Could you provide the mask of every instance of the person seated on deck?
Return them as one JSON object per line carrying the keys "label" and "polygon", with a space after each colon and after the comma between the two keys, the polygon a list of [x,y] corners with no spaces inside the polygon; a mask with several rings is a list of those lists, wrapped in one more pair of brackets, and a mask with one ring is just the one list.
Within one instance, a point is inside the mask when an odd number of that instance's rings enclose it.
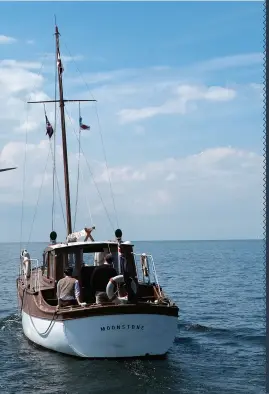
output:
{"label": "person seated on deck", "polygon": [[105,302],[110,302],[110,301],[106,293],[106,287],[108,283],[111,278],[117,275],[117,271],[113,267],[113,258],[112,254],[107,254],[105,258],[105,260],[104,264],[95,267],[91,279],[91,288],[96,298],[96,304],[101,304]]}
{"label": "person seated on deck", "polygon": [[84,304],[80,302],[80,289],[78,280],[72,277],[73,272],[73,268],[72,267],[68,267],[64,272],[64,278],[63,278],[58,281],[57,288],[57,293],[58,303],[57,308],[67,306],[75,305],[80,304],[78,305],[82,305]]}

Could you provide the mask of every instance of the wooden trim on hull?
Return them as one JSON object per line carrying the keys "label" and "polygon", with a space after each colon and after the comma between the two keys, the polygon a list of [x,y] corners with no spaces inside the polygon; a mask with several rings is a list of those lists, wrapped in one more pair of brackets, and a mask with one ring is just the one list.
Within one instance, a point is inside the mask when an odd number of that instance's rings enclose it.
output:
{"label": "wooden trim on hull", "polygon": [[174,317],[178,317],[179,310],[177,306],[170,306],[146,303],[115,305],[116,304],[102,305],[91,304],[91,305],[84,307],[77,306],[70,308],[71,307],[61,308],[57,313],[55,307],[48,305],[43,298],[41,292],[30,293],[28,289],[22,288],[19,284],[18,289],[18,293],[20,302],[20,306],[22,310],[33,317],[45,319],[51,319],[53,318],[58,321],[82,318],[92,316],[122,315],[127,314],[140,314],[161,315]]}

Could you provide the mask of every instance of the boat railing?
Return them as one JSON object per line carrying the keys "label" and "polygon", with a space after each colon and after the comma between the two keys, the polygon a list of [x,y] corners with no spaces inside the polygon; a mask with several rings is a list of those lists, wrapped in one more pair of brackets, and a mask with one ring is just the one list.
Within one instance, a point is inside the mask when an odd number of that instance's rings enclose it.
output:
{"label": "boat railing", "polygon": [[[155,282],[158,286],[159,288],[159,283],[157,274],[154,260],[152,255],[144,253],[135,253],[133,252],[134,257],[136,266],[137,276],[139,281],[145,283],[150,283]],[[152,279],[153,276],[153,281]]]}
{"label": "boat railing", "polygon": [[[41,271],[39,268],[41,267],[39,261],[39,259],[31,259],[31,276],[33,276],[33,286],[36,292],[40,290],[40,275]],[[34,272],[34,276],[33,274]]]}

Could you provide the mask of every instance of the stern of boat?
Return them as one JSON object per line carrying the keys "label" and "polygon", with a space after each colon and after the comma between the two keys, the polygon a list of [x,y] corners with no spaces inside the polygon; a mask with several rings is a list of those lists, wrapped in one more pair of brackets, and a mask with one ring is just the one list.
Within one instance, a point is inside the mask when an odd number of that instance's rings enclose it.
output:
{"label": "stern of boat", "polygon": [[176,334],[178,319],[176,316],[172,316],[152,314],[120,314],[118,315],[85,317],[85,318],[65,320],[63,329],[69,346],[75,354],[81,357],[96,358],[120,358],[135,357],[162,356],[166,354],[172,345]]}

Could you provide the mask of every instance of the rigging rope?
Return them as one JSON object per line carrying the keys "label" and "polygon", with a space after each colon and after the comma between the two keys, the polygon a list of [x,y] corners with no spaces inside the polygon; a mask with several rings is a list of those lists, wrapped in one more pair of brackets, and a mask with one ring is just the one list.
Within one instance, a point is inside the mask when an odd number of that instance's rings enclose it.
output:
{"label": "rigging rope", "polygon": [[48,151],[48,153],[45,167],[42,178],[41,186],[40,186],[38,195],[37,202],[35,206],[34,216],[33,217],[32,224],[31,224],[29,236],[27,244],[27,249],[30,242],[31,237],[34,223],[37,211],[37,210],[39,203],[41,193],[43,186],[44,181],[47,167],[48,163],[48,162],[50,151]]}
{"label": "rigging rope", "polygon": [[[74,221],[73,227],[73,231],[75,231],[76,221],[77,214],[78,198],[79,179],[80,171],[80,160],[81,142],[81,130],[79,126],[79,136],[78,145],[79,149],[78,158],[77,178],[76,196],[75,208]],[[79,120],[81,116],[80,109],[80,101],[79,103]]]}
{"label": "rigging rope", "polygon": [[[118,229],[119,227],[119,223],[118,218],[115,201],[110,174],[108,166],[107,158],[104,144],[101,126],[101,124],[97,107],[97,103],[95,101],[95,110],[97,118],[99,132],[104,156],[107,173],[109,182],[110,190],[111,197],[114,209],[117,227]],[[94,97],[90,89],[78,67],[72,55],[65,42],[63,42],[69,55],[70,55],[71,59],[75,65],[77,70],[81,77],[89,93],[94,100]]]}
{"label": "rigging rope", "polygon": [[[85,155],[82,146],[81,148],[81,152],[83,155],[90,174],[97,191],[101,202],[111,226],[113,231],[115,230],[115,229],[112,222],[105,205],[99,189],[97,185],[92,172],[89,164],[87,159]],[[74,127],[73,122],[67,110],[65,110],[66,113],[70,121],[70,122],[73,126],[73,131],[78,141],[78,137]]]}
{"label": "rigging rope", "polygon": [[59,196],[61,208],[63,218],[65,229],[66,227],[66,223],[64,211],[63,204],[61,197],[60,189],[57,175],[57,172],[55,172],[55,174],[57,186]]}
{"label": "rigging rope", "polygon": [[57,312],[56,310],[53,314],[53,316],[51,320],[50,321],[49,325],[45,331],[41,333],[41,332],[38,331],[33,321],[33,318],[30,313],[29,315],[30,319],[33,326],[36,332],[41,336],[45,336],[48,332],[52,326],[53,322],[55,323],[55,318],[57,314]]}
{"label": "rigging rope", "polygon": [[[28,238],[27,249],[31,238],[33,227],[35,220],[37,211],[39,204],[40,197],[43,186],[46,173],[47,166],[48,164],[49,155],[50,153],[53,159],[53,153],[51,141],[49,141],[49,149],[45,167],[42,178],[41,187],[40,185],[38,196],[33,218],[30,230],[29,239]],[[66,226],[66,224],[64,212],[63,205],[61,197],[59,184],[57,174],[55,170],[55,176],[58,190],[60,201],[62,212],[63,219],[64,223],[64,226]]]}
{"label": "rigging rope", "polygon": [[[102,134],[100,121],[96,102],[94,102],[95,109],[98,123],[100,136],[101,138],[103,152],[105,160],[106,168],[109,182],[110,188],[111,197],[113,204],[115,215],[116,220],[117,228],[119,228],[118,216],[117,213],[114,195],[112,187],[112,184],[109,170],[108,165],[105,148],[104,145],[103,138]],[[93,95],[92,96],[93,98]]]}
{"label": "rigging rope", "polygon": [[22,197],[21,214],[20,233],[20,252],[22,248],[22,238],[23,228],[24,208],[24,203],[25,189],[26,169],[27,148],[28,144],[28,125],[29,107],[27,103],[26,123],[25,145],[24,159],[23,166],[23,170],[22,189]]}
{"label": "rigging rope", "polygon": [[[90,223],[93,224],[94,224],[92,214],[90,207],[88,196],[86,192],[86,190],[84,190],[84,194],[86,202],[86,204],[87,206],[90,219]],[[83,169],[81,172],[83,184],[86,185],[85,179],[84,176]]]}
{"label": "rigging rope", "polygon": [[54,124],[53,145],[53,154],[52,158],[53,162],[53,186],[52,207],[52,232],[55,228],[55,224],[54,222],[55,216],[55,186],[56,166],[56,160],[55,156],[56,148],[56,136],[57,116],[57,105],[56,101],[57,97],[57,51],[56,49],[55,56],[55,85],[54,98],[55,102],[54,109]]}
{"label": "rigging rope", "polygon": [[[31,92],[26,102],[26,108],[27,108],[26,113],[27,113],[26,118],[26,122],[25,143],[25,151],[23,163],[22,192],[22,200],[21,213],[20,234],[20,250],[21,252],[22,244],[23,222],[24,216],[24,207],[25,189],[26,169],[27,148],[28,146],[28,132],[29,112],[29,105],[27,102],[28,100],[29,102],[32,94]],[[48,56],[48,54],[45,54],[39,70],[36,76],[40,76],[42,70],[46,59]],[[34,92],[38,84],[38,81],[34,86],[33,90]]]}
{"label": "rigging rope", "polygon": [[[57,176],[56,165],[55,163],[55,176],[57,187],[58,192],[60,201],[61,208],[63,219],[64,225],[66,228],[66,223],[64,211],[63,204],[61,197],[61,194],[59,184],[58,178]],[[56,150],[54,147],[54,154],[53,156],[52,146],[50,142],[50,150],[52,158],[52,161],[54,158],[56,164],[56,160],[55,154]],[[55,213],[55,209],[54,207],[54,211]]]}

